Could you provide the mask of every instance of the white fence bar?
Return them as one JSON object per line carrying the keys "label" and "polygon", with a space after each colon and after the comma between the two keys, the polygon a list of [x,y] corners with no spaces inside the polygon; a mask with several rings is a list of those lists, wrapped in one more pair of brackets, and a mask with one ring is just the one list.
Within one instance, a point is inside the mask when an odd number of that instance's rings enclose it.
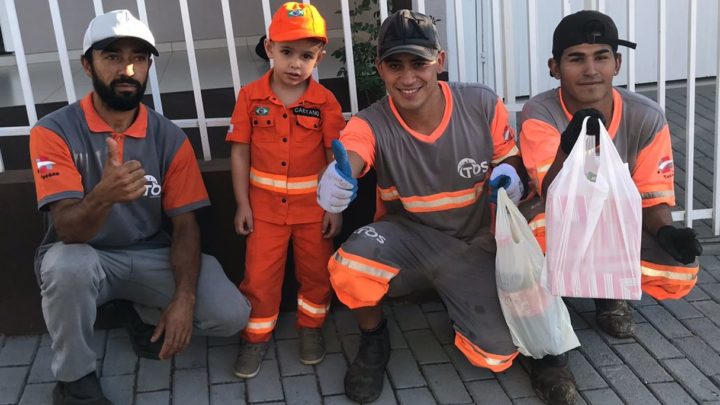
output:
{"label": "white fence bar", "polygon": [[[627,89],[633,92],[635,91],[636,77],[636,60],[635,51],[627,47],[627,71],[628,69],[627,78]],[[627,0],[627,13],[628,41],[635,42],[635,27],[636,23],[635,14],[635,0]]]}
{"label": "white fence bar", "polygon": [[93,0],[93,4],[96,16],[99,15],[104,14],[103,5],[102,0]]}
{"label": "white fence bar", "polygon": [[695,110],[695,94],[696,36],[697,10],[697,0],[689,0],[688,35],[687,85],[686,116],[686,164],[685,205],[686,215],[685,222],[687,227],[692,227],[693,215],[694,173],[694,142]]}
{"label": "white fence bar", "polygon": [[341,0],[341,10],[344,39],[344,45],[346,60],[346,65],[351,107],[351,112],[354,116],[358,111],[358,104],[356,82],[354,60],[352,41],[351,24],[349,12],[349,0]]}
{"label": "white fence bar", "polygon": [[415,0],[415,1],[417,4],[416,11],[420,13],[424,14],[426,13],[425,8],[425,1],[423,0]]}
{"label": "white fence bar", "polygon": [[[269,27],[271,23],[272,19],[272,9],[271,11],[269,0],[262,0],[262,5],[264,21],[265,29],[265,34],[269,39]],[[273,59],[269,59],[270,67],[273,67],[274,63]]]}
{"label": "white fence bar", "polygon": [[538,68],[537,47],[537,42],[536,38],[537,32],[537,13],[536,0],[527,0],[528,30],[528,49],[529,71],[529,82],[530,96],[535,96],[538,92]]}
{"label": "white fence bar", "polygon": [[15,5],[15,0],[5,0],[6,11],[9,21],[10,29],[17,66],[29,123],[30,128],[37,122],[37,116],[32,88],[30,79],[23,45]]}
{"label": "white fence bar", "polygon": [[562,15],[565,16],[569,15],[571,12],[571,7],[570,0],[561,0],[561,3]]}
{"label": "white fence bar", "polygon": [[194,98],[197,112],[198,127],[199,127],[204,160],[211,160],[211,153],[209,143],[207,127],[205,119],[204,107],[201,92],[196,58],[187,0],[179,0],[181,12],[184,35],[187,48],[187,52]]}
{"label": "white fence bar", "polygon": [[666,95],[666,32],[667,28],[666,17],[666,0],[658,0],[658,62],[657,96],[657,100],[663,111],[665,111]]}
{"label": "white fence bar", "polygon": [[494,69],[494,88],[499,97],[503,98],[505,93],[503,88],[504,78],[504,70],[505,62],[501,54],[503,46],[502,39],[503,35],[502,30],[501,0],[492,0],[491,6],[492,18],[493,41]]}
{"label": "white fence bar", "polygon": [[229,4],[229,0],[221,0],[222,11],[229,56],[230,67],[234,91],[234,98],[238,95],[241,85],[239,73],[239,67],[237,62],[237,58],[234,34],[232,24],[231,12]]}
{"label": "white fence bar", "polygon": [[[154,107],[155,111],[163,115],[163,110],[159,86],[159,82],[157,77],[156,64],[154,63],[150,66],[149,73],[149,80],[151,85],[151,89]],[[144,0],[137,0],[137,4],[139,15],[140,20],[143,21],[149,28],[146,6]]]}
{"label": "white fence bar", "polygon": [[69,105],[77,100],[69,60],[63,27],[62,20],[59,9],[58,0],[48,0],[56,42],[61,69],[68,102]]}
{"label": "white fence bar", "polygon": [[380,16],[380,23],[381,23],[388,17],[389,13],[388,7],[387,0],[378,0]]}
{"label": "white fence bar", "polygon": [[454,2],[455,16],[454,14],[455,23],[457,46],[456,54],[457,52],[458,79],[462,83],[467,80],[467,72],[466,65],[464,36],[463,13],[462,0],[455,0]]}
{"label": "white fence bar", "polygon": [[[716,61],[716,73],[715,124],[714,160],[713,183],[713,231],[716,236],[720,234],[720,144],[719,136],[720,132],[720,31],[719,29],[717,34]],[[720,21],[720,4],[717,5],[718,11],[718,16],[717,21]]]}

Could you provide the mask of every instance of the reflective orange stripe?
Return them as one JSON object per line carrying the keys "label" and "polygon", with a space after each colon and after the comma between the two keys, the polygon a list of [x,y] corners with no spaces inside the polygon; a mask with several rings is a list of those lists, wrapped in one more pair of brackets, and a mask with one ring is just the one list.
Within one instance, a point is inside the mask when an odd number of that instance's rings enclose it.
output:
{"label": "reflective orange stripe", "polygon": [[254,334],[266,334],[272,332],[276,324],[278,315],[264,318],[250,318],[246,327],[245,333]]}
{"label": "reflective orange stripe", "polygon": [[304,194],[316,192],[317,186],[317,175],[298,177],[289,177],[282,175],[273,174],[264,172],[251,168],[250,173],[250,182],[253,186],[281,193],[294,194]]}
{"label": "reflective orange stripe", "polygon": [[662,265],[646,261],[641,261],[641,268],[642,274],[641,278],[643,291],[658,300],[682,298],[690,292],[696,283],[699,266],[693,267],[689,267]]}
{"label": "reflective orange stripe", "polygon": [[324,318],[326,315],[330,306],[329,303],[326,305],[321,305],[315,304],[309,301],[302,296],[299,296],[297,301],[298,309],[303,312],[307,315],[314,318]]}
{"label": "reflective orange stripe", "polygon": [[455,340],[455,345],[465,356],[473,366],[487,368],[494,372],[502,372],[511,366],[514,359],[519,353],[518,351],[506,356],[493,354],[484,351],[462,335],[456,331]]}
{"label": "reflective orange stripe", "polygon": [[424,196],[418,196],[402,197],[394,186],[387,189],[378,188],[380,198],[384,201],[391,201],[400,199],[405,209],[410,212],[420,213],[421,212],[435,212],[459,208],[471,205],[477,201],[482,194],[483,190],[484,182],[480,182],[475,184],[473,188],[451,192],[447,192]]}
{"label": "reflective orange stripe", "polygon": [[391,279],[399,273],[398,269],[355,255],[349,254],[340,248],[329,261],[328,268],[332,285],[339,300],[351,309],[377,305],[386,293]]}
{"label": "reflective orange stripe", "polygon": [[513,145],[509,152],[502,156],[492,160],[491,164],[497,164],[501,162],[509,157],[514,156],[519,154],[519,150],[517,146]]}
{"label": "reflective orange stripe", "polygon": [[544,213],[540,213],[530,220],[528,224],[533,234],[541,248],[544,254],[546,251],[546,221]]}

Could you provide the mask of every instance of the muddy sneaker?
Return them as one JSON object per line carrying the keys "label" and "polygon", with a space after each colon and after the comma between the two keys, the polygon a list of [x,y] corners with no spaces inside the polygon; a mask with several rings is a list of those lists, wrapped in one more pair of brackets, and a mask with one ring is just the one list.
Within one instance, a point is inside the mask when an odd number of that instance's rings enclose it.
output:
{"label": "muddy sneaker", "polygon": [[320,363],[325,358],[325,347],[321,329],[317,328],[300,328],[299,331],[300,338],[299,343],[299,352],[300,360],[303,364],[312,365]]}
{"label": "muddy sneaker", "polygon": [[53,405],[112,405],[112,402],[105,397],[102,391],[99,380],[94,372],[93,372],[75,381],[69,382],[57,382],[52,393]]}
{"label": "muddy sneaker", "polygon": [[268,347],[268,342],[254,343],[243,341],[241,344],[239,353],[234,366],[234,374],[241,378],[251,378],[256,376],[260,370],[261,364]]}
{"label": "muddy sneaker", "polygon": [[344,380],[345,393],[347,397],[359,403],[374,402],[382,393],[384,373],[390,356],[390,341],[385,319],[379,327],[371,332],[362,332],[358,353],[346,373]]}
{"label": "muddy sneaker", "polygon": [[618,338],[627,338],[632,336],[635,330],[634,321],[631,311],[627,302],[623,300],[603,299],[595,299],[596,313],[596,322],[601,329],[611,336]]}
{"label": "muddy sneaker", "polygon": [[574,404],[578,396],[574,377],[568,366],[568,358],[566,353],[558,356],[545,356],[542,360],[531,359],[532,367],[531,380],[533,388],[540,399],[544,402],[551,405],[570,405]]}

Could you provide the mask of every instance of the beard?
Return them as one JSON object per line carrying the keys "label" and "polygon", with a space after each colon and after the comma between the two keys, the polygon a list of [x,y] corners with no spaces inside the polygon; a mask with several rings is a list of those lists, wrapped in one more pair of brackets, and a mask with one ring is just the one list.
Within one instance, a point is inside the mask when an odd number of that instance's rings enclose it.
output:
{"label": "beard", "polygon": [[[93,69],[92,76],[93,88],[103,102],[112,109],[120,111],[129,111],[137,108],[140,103],[146,89],[147,80],[143,83],[131,78],[127,77],[114,80],[108,85],[101,81]],[[114,89],[117,84],[130,84],[136,87],[135,93],[129,92],[116,92]]]}

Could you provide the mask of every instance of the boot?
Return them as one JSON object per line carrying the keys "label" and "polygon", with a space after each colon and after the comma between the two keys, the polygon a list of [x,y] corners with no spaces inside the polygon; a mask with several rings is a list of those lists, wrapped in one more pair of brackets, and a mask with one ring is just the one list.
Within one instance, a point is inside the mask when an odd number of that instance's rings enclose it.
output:
{"label": "boot", "polygon": [[345,375],[344,384],[346,396],[352,400],[360,403],[373,402],[379,397],[382,391],[384,374],[390,355],[390,338],[384,318],[381,323],[374,331],[362,331],[358,353]]}
{"label": "boot", "polygon": [[632,336],[635,330],[633,317],[630,309],[626,301],[622,300],[604,299],[595,299],[596,313],[596,321],[599,327],[609,335],[618,338],[627,338]]}
{"label": "boot", "polygon": [[532,367],[531,380],[533,388],[540,399],[544,402],[551,405],[571,405],[575,403],[578,395],[574,377],[568,366],[568,355],[566,353],[556,356],[549,355],[539,360],[535,359],[531,359]]}
{"label": "boot", "polygon": [[69,382],[64,382],[60,381],[56,383],[52,393],[53,405],[112,405],[112,402],[107,399],[103,394],[99,380],[95,372],[93,372],[75,381]]}
{"label": "boot", "polygon": [[301,363],[308,365],[312,365],[320,363],[324,358],[326,353],[322,332],[320,328],[300,328],[299,333],[300,337],[299,342],[299,354]]}

